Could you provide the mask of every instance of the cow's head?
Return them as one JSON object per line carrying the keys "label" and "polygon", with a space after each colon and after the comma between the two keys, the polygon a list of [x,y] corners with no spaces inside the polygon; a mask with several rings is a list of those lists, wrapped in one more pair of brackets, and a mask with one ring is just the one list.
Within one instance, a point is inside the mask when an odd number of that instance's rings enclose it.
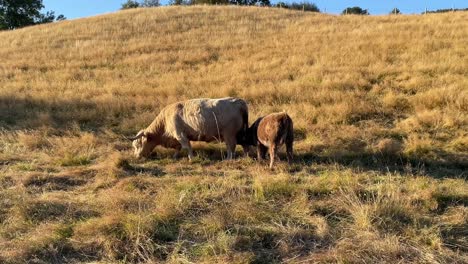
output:
{"label": "cow's head", "polygon": [[134,137],[128,139],[133,141],[132,146],[133,144],[134,152],[135,156],[138,158],[144,157],[145,158],[149,157],[152,151],[156,146],[157,145],[156,140],[153,139],[151,135],[147,133],[143,130],[142,130],[138,132],[138,134]]}

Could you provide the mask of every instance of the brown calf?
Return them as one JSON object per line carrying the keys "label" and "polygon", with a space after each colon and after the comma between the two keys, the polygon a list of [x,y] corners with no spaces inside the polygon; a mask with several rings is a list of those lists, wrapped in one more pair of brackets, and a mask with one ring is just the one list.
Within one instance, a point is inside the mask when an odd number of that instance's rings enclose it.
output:
{"label": "brown calf", "polygon": [[266,152],[269,148],[270,164],[271,169],[273,166],[274,160],[277,155],[278,148],[285,144],[286,144],[287,160],[291,164],[293,156],[293,142],[294,138],[293,133],[293,120],[284,112],[279,113],[274,113],[257,119],[247,131],[248,144],[257,146],[257,151],[258,159],[264,159],[266,155]]}

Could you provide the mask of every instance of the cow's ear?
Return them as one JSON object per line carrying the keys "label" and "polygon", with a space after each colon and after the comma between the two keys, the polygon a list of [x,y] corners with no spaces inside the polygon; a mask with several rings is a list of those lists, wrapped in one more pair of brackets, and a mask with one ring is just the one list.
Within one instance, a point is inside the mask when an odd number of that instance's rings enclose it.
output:
{"label": "cow's ear", "polygon": [[133,137],[128,138],[126,137],[127,139],[131,141],[136,140],[142,137],[144,137],[146,132],[142,130],[140,131],[139,131],[137,135]]}

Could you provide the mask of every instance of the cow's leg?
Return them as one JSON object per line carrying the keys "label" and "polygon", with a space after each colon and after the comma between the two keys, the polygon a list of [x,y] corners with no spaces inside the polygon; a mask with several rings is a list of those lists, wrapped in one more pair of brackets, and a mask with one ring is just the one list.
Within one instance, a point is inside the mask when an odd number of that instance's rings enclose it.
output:
{"label": "cow's leg", "polygon": [[235,154],[236,140],[230,139],[226,139],[227,155],[227,159],[230,160],[234,158]]}
{"label": "cow's leg", "polygon": [[227,156],[227,160],[231,160],[234,159],[234,154],[232,150],[228,147]]}
{"label": "cow's leg", "polygon": [[175,149],[175,152],[173,156],[173,159],[177,159],[179,158],[180,150],[181,150],[181,146],[177,146]]}
{"label": "cow's leg", "polygon": [[230,160],[234,158],[235,154],[235,150],[237,143],[236,134],[232,135],[229,133],[224,133],[223,136],[226,146],[227,150],[227,159]]}
{"label": "cow's leg", "polygon": [[274,161],[276,156],[277,150],[277,145],[275,144],[271,144],[269,149],[270,161],[270,169],[274,168],[273,167]]}
{"label": "cow's leg", "polygon": [[183,136],[182,135],[178,141],[180,142],[182,150],[183,149],[187,149],[188,153],[188,156],[189,160],[192,160],[193,156],[193,153],[190,142],[187,137]]}
{"label": "cow's leg", "polygon": [[194,155],[193,156],[193,151],[191,147],[190,141],[187,140],[187,143],[184,145],[186,145],[185,147],[188,151],[188,157],[190,161],[193,159]]}
{"label": "cow's leg", "polygon": [[257,158],[259,161],[265,159],[267,150],[267,147],[266,147],[259,142],[257,142]]}

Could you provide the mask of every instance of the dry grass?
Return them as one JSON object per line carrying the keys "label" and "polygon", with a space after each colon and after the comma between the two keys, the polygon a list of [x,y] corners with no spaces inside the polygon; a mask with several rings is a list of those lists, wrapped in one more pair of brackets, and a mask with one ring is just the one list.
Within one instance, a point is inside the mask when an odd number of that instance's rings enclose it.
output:
{"label": "dry grass", "polygon": [[[0,33],[0,229],[0,262],[13,263],[113,262],[226,263],[318,262],[359,263],[467,263],[468,186],[465,179],[468,166],[468,43],[467,12],[409,16],[335,16],[256,7],[200,7],[194,6],[128,10],[109,15],[44,25]],[[237,96],[248,100],[251,120],[273,111],[286,110],[295,121],[296,163],[289,167],[281,162],[273,172],[250,158],[222,162],[223,147],[211,144],[196,144],[197,158],[190,163],[185,159],[173,161],[169,150],[158,149],[158,158],[146,161],[133,160],[129,144],[120,135],[131,135],[149,123],[164,105],[187,98]]]}

